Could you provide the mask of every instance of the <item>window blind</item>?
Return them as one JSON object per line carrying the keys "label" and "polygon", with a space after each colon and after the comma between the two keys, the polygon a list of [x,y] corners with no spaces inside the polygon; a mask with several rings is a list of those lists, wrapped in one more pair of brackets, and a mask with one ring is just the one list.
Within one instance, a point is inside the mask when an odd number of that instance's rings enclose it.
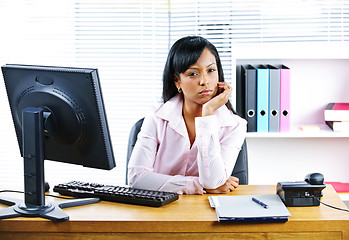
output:
{"label": "window blind", "polygon": [[[162,80],[162,73],[169,47],[179,38],[189,35],[200,35],[209,39],[217,48],[221,57],[226,80],[231,83],[234,72],[232,43],[236,46],[240,44],[261,44],[299,42],[349,42],[349,0],[270,0],[266,1],[246,0],[220,0],[216,1],[200,0],[132,0],[128,1],[114,0],[97,1],[93,0],[0,0],[0,20],[2,24],[2,34],[0,48],[0,64],[12,63],[84,67],[98,68],[101,82],[117,167],[110,171],[87,169],[81,167],[46,161],[46,180],[56,182],[75,179],[117,184],[123,184],[125,177],[125,164],[128,135],[132,125],[153,106],[161,102]],[[20,158],[3,82],[0,90],[2,118],[0,143],[3,149],[0,153],[1,182],[22,177],[22,162]]]}
{"label": "window blind", "polygon": [[[131,127],[138,119],[143,117],[150,108],[161,101],[162,83],[161,76],[168,50],[168,40],[169,36],[168,17],[169,10],[167,1],[87,1],[22,1],[18,9],[18,4],[7,1],[1,1],[3,13],[8,12],[8,17],[2,17],[2,22],[11,19],[10,23],[7,27],[9,49],[2,44],[1,64],[10,63],[98,68],[113,146],[117,167],[110,171],[98,170],[49,161],[45,161],[46,169],[46,179],[51,182],[59,182],[76,179],[106,183],[125,184],[125,167],[128,137]],[[8,172],[8,179],[13,179],[12,173],[18,166],[17,177],[21,176],[22,163],[19,154],[5,92],[2,91],[2,106],[6,111],[6,129],[11,132],[12,140],[8,143],[14,146],[7,155],[19,160],[12,163],[5,161],[0,161],[1,166],[8,169],[12,166],[12,170]],[[15,17],[11,15],[19,10]]]}
{"label": "window blind", "polygon": [[287,1],[283,0],[279,1],[233,1],[231,18],[232,24],[232,33],[234,42],[239,43],[279,42],[311,42],[348,41],[349,13],[349,2],[340,0],[330,0],[308,1],[301,0]]}

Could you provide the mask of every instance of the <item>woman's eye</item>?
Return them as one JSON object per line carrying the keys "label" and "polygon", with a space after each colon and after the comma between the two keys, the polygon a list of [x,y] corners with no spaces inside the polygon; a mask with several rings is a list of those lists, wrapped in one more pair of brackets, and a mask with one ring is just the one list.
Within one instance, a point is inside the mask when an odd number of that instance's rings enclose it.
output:
{"label": "woman's eye", "polygon": [[188,74],[189,77],[193,77],[198,75],[198,73],[194,72],[192,72]]}
{"label": "woman's eye", "polygon": [[215,72],[217,70],[213,68],[211,69],[209,69],[208,72]]}

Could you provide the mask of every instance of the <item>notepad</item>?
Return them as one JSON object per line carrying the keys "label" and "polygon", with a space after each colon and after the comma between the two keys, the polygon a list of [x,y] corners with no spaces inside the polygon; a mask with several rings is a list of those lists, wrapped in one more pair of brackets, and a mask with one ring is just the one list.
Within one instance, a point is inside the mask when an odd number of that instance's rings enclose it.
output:
{"label": "notepad", "polygon": [[[211,207],[215,208],[219,222],[283,222],[288,221],[288,217],[292,215],[290,213],[280,198],[277,194],[269,194],[267,195],[250,195],[228,196],[213,196],[209,197],[209,200]],[[268,205],[268,208],[265,208],[252,200],[253,197],[259,200]]]}

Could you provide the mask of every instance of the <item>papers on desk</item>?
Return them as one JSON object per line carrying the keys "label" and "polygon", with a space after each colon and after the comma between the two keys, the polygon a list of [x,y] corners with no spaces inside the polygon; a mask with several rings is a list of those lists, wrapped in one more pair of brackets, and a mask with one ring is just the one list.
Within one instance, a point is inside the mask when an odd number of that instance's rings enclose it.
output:
{"label": "papers on desk", "polygon": [[[209,200],[211,207],[215,208],[218,218],[218,222],[284,222],[288,220],[288,216],[292,216],[280,198],[277,194],[269,194],[267,195],[250,195],[228,196],[213,196],[209,197]],[[257,199],[267,205],[266,208],[251,199],[253,198]]]}

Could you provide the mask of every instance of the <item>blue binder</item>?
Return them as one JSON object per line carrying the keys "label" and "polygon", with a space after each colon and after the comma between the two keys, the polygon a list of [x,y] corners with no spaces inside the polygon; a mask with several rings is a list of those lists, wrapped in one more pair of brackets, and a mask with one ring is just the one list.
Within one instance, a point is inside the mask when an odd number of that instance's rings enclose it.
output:
{"label": "blue binder", "polygon": [[259,65],[257,68],[257,132],[268,132],[269,130],[269,69],[264,66],[265,65]]}

